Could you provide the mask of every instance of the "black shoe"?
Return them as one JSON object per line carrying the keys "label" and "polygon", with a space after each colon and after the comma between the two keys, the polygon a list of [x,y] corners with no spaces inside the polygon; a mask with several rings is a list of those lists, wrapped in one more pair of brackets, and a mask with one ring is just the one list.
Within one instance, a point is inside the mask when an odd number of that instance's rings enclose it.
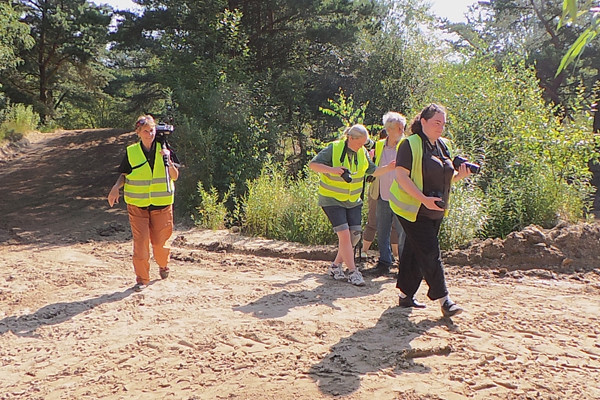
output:
{"label": "black shoe", "polygon": [[379,277],[380,276],[385,276],[390,274],[390,266],[385,264],[381,263],[378,262],[374,268],[363,270],[364,275]]}
{"label": "black shoe", "polygon": [[459,314],[464,310],[458,306],[450,300],[446,300],[442,306],[441,307],[442,313],[444,317],[451,317]]}
{"label": "black shoe", "polygon": [[404,297],[406,298],[399,297],[399,306],[405,308],[425,308],[426,306],[425,304],[417,302],[414,298],[415,297],[408,298],[410,297]]}
{"label": "black shoe", "polygon": [[133,288],[134,291],[136,292],[140,292],[144,289],[147,288],[147,285],[140,283],[136,283]]}

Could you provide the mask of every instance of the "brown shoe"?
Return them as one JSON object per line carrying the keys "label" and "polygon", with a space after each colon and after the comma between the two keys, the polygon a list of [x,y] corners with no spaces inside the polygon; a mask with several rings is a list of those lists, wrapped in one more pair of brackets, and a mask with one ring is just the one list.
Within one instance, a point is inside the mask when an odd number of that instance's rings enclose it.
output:
{"label": "brown shoe", "polygon": [[405,308],[425,308],[426,306],[425,304],[417,302],[412,296],[411,298],[407,297],[403,298],[399,297],[399,306]]}
{"label": "brown shoe", "polygon": [[161,278],[162,279],[166,279],[169,275],[169,268],[167,267],[163,268],[159,268],[159,274]]}

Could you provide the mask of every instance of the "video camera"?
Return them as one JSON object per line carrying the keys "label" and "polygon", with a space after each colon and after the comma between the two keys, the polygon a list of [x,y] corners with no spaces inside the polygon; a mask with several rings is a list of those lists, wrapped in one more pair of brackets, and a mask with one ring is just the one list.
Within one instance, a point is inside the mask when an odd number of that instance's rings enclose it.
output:
{"label": "video camera", "polygon": [[172,134],[174,130],[174,126],[169,124],[164,123],[160,123],[155,126],[156,138],[157,141],[162,144],[166,141],[166,135],[168,135]]}

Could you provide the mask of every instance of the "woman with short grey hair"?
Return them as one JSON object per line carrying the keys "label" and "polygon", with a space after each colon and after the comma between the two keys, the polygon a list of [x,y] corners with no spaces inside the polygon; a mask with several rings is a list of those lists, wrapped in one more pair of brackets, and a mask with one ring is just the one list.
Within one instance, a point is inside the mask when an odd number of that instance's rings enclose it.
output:
{"label": "woman with short grey hair", "polygon": [[[327,273],[336,280],[346,280],[357,287],[365,285],[362,275],[356,267],[354,260],[354,247],[359,242],[361,233],[361,219],[363,179],[367,175],[377,176],[387,172],[394,171],[395,161],[384,167],[378,168],[369,157],[366,150],[363,146],[370,141],[368,130],[364,125],[357,124],[345,129],[343,138],[331,143],[314,157],[309,164],[310,169],[320,174],[319,197],[319,203],[330,221],[338,238],[338,253]],[[343,262],[347,266],[349,275],[347,277],[343,269]]]}
{"label": "woman with short grey hair", "polygon": [[[402,254],[405,235],[399,220],[395,216],[389,204],[390,196],[390,189],[395,178],[395,171],[383,174],[377,178],[375,183],[378,190],[376,211],[377,231],[379,254],[379,259],[375,267],[365,271],[365,274],[377,276],[381,276],[389,274],[394,261],[390,237],[393,225],[397,235],[398,251],[398,255]],[[396,160],[397,149],[400,142],[404,136],[404,131],[406,124],[406,119],[401,113],[390,111],[383,115],[382,121],[389,137],[378,141],[375,145],[375,150],[374,157],[376,166],[385,165]]]}

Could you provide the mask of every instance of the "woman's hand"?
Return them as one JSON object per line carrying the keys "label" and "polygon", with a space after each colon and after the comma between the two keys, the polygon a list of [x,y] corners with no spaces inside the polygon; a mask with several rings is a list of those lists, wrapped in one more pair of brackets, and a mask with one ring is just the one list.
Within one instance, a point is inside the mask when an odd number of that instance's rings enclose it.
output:
{"label": "woman's hand", "polygon": [[114,185],[111,189],[108,195],[108,202],[111,208],[115,203],[119,203],[120,191],[119,193],[120,188],[118,186]]}
{"label": "woman's hand", "polygon": [[391,172],[395,170],[396,164],[396,160],[392,161],[388,164],[384,166],[377,167],[375,171],[373,172],[372,176],[377,177],[381,176],[389,172]]}
{"label": "woman's hand", "polygon": [[320,173],[324,173],[332,175],[337,175],[341,176],[344,172],[344,168],[342,167],[334,167],[323,164],[312,162],[309,163],[309,168],[315,172]]}
{"label": "woman's hand", "polygon": [[455,182],[470,176],[472,175],[471,169],[467,167],[466,163],[462,163],[459,167],[458,171],[457,171],[453,177],[453,182]]}
{"label": "woman's hand", "polygon": [[341,176],[345,171],[346,169],[342,167],[329,167],[331,168],[329,172],[332,175],[337,175]]}
{"label": "woman's hand", "polygon": [[439,207],[436,203],[438,201],[442,201],[444,200],[438,197],[425,197],[422,202],[423,205],[427,208],[434,211],[444,211],[444,209]]}
{"label": "woman's hand", "polygon": [[120,174],[116,182],[111,189],[108,195],[108,202],[111,208],[115,203],[119,203],[120,189],[124,184],[125,180],[125,174]]}

